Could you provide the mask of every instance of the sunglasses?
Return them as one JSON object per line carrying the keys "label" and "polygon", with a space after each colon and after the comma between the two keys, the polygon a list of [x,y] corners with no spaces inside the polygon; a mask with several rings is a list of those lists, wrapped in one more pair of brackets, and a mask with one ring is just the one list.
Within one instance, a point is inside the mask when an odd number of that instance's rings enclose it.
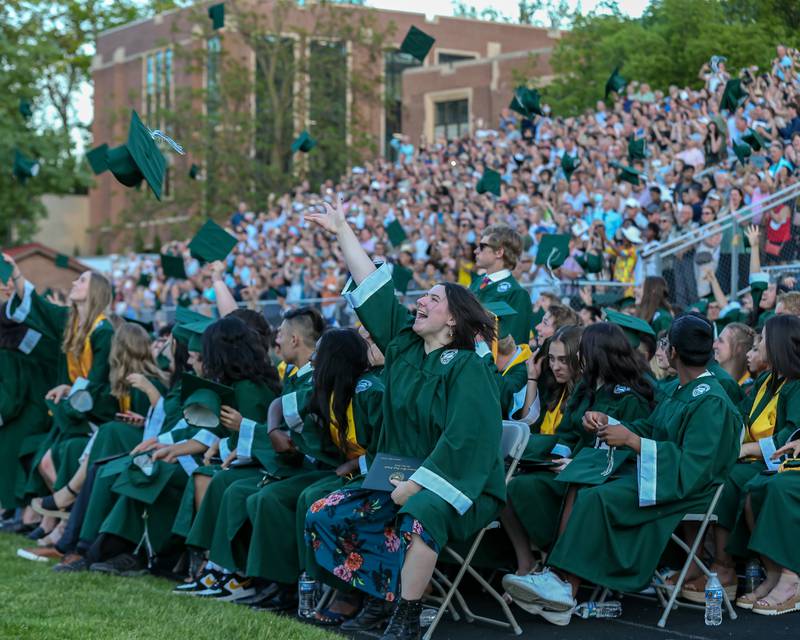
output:
{"label": "sunglasses", "polygon": [[479,250],[482,251],[486,250],[488,248],[494,250],[498,248],[488,243],[480,242],[478,245]]}

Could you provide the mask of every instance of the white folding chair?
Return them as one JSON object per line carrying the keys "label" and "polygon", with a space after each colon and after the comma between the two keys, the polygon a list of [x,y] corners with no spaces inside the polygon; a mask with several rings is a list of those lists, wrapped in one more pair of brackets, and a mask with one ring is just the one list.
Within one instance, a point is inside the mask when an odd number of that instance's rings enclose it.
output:
{"label": "white folding chair", "polygon": [[[700,522],[700,527],[690,547],[674,531],[671,538],[687,554],[687,558],[682,567],[674,587],[665,584],[658,575],[654,576],[652,583],[661,604],[665,609],[658,623],[659,628],[664,628],[672,609],[679,606],[693,609],[704,610],[704,605],[682,602],[678,603],[677,600],[692,562],[693,561],[708,578],[711,572],[697,555],[698,549],[702,543],[709,524],[717,521],[717,516],[713,514],[724,487],[724,484],[720,484],[717,488],[705,513],[688,513],[683,517],[682,522]],[[723,588],[723,598],[729,615],[732,620],[738,619],[735,610]],[[665,592],[670,594],[668,600],[665,596]]]}
{"label": "white folding chair", "polygon": [[[493,521],[481,530],[474,539],[467,554],[463,557],[448,546],[442,552],[446,553],[461,566],[454,579],[450,580],[440,571],[436,570],[436,576],[448,589],[435,618],[424,635],[423,640],[430,640],[446,610],[452,607],[451,600],[455,598],[463,610],[465,620],[471,623],[477,621],[513,630],[516,635],[521,635],[522,631],[508,605],[501,595],[480,573],[470,566],[473,558],[486,532],[500,527],[499,521]],[[505,479],[507,485],[510,481],[527,444],[531,431],[527,424],[516,421],[503,421],[503,430],[501,444],[501,452],[504,459],[508,459],[510,463]],[[464,576],[468,572],[490,596],[498,602],[507,620],[484,617],[472,612],[458,588]]]}

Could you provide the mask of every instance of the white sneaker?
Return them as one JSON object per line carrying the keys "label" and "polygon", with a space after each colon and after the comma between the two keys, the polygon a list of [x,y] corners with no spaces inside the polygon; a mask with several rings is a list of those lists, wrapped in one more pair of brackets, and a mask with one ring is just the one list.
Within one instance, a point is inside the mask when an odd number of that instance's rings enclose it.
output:
{"label": "white sneaker", "polygon": [[520,576],[509,574],[503,577],[502,584],[504,588],[516,602],[539,604],[549,609],[560,612],[568,611],[576,606],[576,602],[572,595],[572,586],[567,582],[561,579],[546,567],[542,572]]}
{"label": "white sneaker", "polygon": [[196,594],[199,597],[209,598],[226,602],[234,602],[254,595],[256,591],[253,585],[253,580],[248,578],[242,579],[234,575],[229,575],[221,579],[211,588],[201,591]]}
{"label": "white sneaker", "polygon": [[540,604],[525,603],[517,601],[516,604],[521,608],[527,612],[535,615],[539,615],[552,624],[559,626],[566,626],[569,624],[575,608],[564,611],[555,611],[543,608]]}

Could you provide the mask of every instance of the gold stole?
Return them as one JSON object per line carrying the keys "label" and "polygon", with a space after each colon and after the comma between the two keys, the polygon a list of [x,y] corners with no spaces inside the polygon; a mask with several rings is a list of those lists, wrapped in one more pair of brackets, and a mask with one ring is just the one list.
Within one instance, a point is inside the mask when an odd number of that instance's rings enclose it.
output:
{"label": "gold stole", "polygon": [[547,411],[543,420],[540,430],[540,434],[554,434],[559,426],[563,416],[562,406],[566,391],[566,389],[564,389],[556,406],[551,410]]}
{"label": "gold stole", "polygon": [[[353,415],[353,404],[351,400],[346,412],[348,425],[347,426],[347,441],[349,445],[347,449],[347,456],[349,460],[356,459],[367,452],[357,441],[356,427]],[[329,428],[332,439],[337,446],[340,446],[338,427],[334,417],[333,404],[333,393],[330,400],[330,411],[331,419]]]}
{"label": "gold stole", "polygon": [[130,394],[125,394],[119,398],[118,401],[120,409],[120,412],[125,413],[131,411],[131,398]]}
{"label": "gold stole", "polygon": [[100,323],[106,319],[105,315],[101,313],[96,319],[86,337],[84,343],[82,351],[79,357],[71,353],[66,354],[69,379],[73,384],[79,377],[88,378],[93,362],[93,356],[91,344],[91,335]]}
{"label": "gold stole", "polygon": [[518,364],[523,363],[530,357],[532,356],[532,352],[528,344],[519,345],[520,353],[515,356],[506,366],[502,372],[501,376],[505,376],[508,371]]}
{"label": "gold stole", "polygon": [[742,376],[738,381],[738,385],[741,386],[751,380],[751,377],[749,371],[745,371],[745,372]]}
{"label": "gold stole", "polygon": [[764,400],[767,389],[772,377],[771,373],[764,381],[758,390],[751,409],[749,417],[749,425],[747,429],[745,440],[746,443],[755,442],[762,438],[771,436],[774,431],[777,415],[777,405],[779,398],[779,394],[785,383],[785,381],[780,385],[774,394],[766,403],[757,415],[754,414]]}

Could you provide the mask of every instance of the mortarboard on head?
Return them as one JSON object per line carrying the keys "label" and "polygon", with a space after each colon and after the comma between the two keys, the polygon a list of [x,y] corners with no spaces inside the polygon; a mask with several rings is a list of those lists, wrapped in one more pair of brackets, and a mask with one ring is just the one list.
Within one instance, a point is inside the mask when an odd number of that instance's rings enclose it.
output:
{"label": "mortarboard on head", "polygon": [[741,137],[742,141],[751,147],[753,151],[759,151],[767,147],[768,144],[765,140],[756,130],[751,128]]}
{"label": "mortarboard on head", "polygon": [[189,173],[189,177],[194,180],[199,180],[201,171],[199,165],[193,163],[190,168]]}
{"label": "mortarboard on head", "polygon": [[407,292],[409,283],[413,276],[413,272],[409,269],[399,264],[394,264],[392,271],[392,282],[393,280],[395,290],[403,294]]}
{"label": "mortarboard on head", "polygon": [[511,323],[503,322],[503,319],[508,318],[512,316],[517,315],[517,311],[504,301],[494,301],[484,304],[484,307],[495,319],[498,330],[497,338],[500,339],[504,338],[510,334],[511,327]]}
{"label": "mortarboard on head", "polygon": [[716,302],[715,296],[712,292],[701,298],[700,299],[689,304],[687,311],[696,311],[705,316],[708,312],[708,308],[710,304]]}
{"label": "mortarboard on head", "polygon": [[160,254],[162,270],[166,278],[186,279],[187,275],[185,270],[184,261],[182,256],[175,256],[167,254]]}
{"label": "mortarboard on head", "polygon": [[620,311],[623,311],[627,309],[630,309],[636,306],[636,302],[634,296],[624,296],[618,300],[615,306],[617,306]]}
{"label": "mortarboard on head", "polygon": [[476,188],[477,193],[482,194],[489,192],[499,197],[501,194],[501,174],[498,172],[487,168],[477,183]]}
{"label": "mortarboard on head", "polygon": [[619,66],[615,68],[605,84],[605,98],[607,99],[610,93],[613,92],[619,94],[624,90],[627,85],[627,81],[622,76],[619,72],[620,68]]}
{"label": "mortarboard on head", "polygon": [[19,113],[26,121],[32,117],[32,106],[30,101],[22,97],[19,102]]}
{"label": "mortarboard on head", "polygon": [[735,144],[733,149],[736,156],[738,160],[741,164],[745,164],[746,159],[751,156],[752,152],[751,147],[747,144],[742,143],[738,144]]}
{"label": "mortarboard on head", "polygon": [[629,161],[633,162],[635,160],[644,160],[647,155],[647,149],[646,140],[642,138],[637,139],[631,135],[628,145],[628,155]]}
{"label": "mortarboard on head", "polygon": [[13,275],[13,266],[0,256],[0,284],[4,284],[8,282],[9,278]]}
{"label": "mortarboard on head", "polygon": [[560,267],[565,261],[569,254],[569,250],[570,234],[549,234],[543,236],[538,246],[535,260],[535,264],[540,265],[546,265],[552,268]]}
{"label": "mortarboard on head", "polygon": [[176,308],[175,322],[178,324],[187,324],[208,318],[208,316],[202,314],[183,307]]}
{"label": "mortarboard on head", "polygon": [[414,26],[411,26],[403,40],[400,47],[400,52],[409,54],[420,62],[424,62],[425,58],[430,51],[435,41],[435,39]]}
{"label": "mortarboard on head", "polygon": [[625,181],[635,186],[639,186],[641,173],[631,167],[625,166],[617,162],[610,162],[609,165],[618,170],[617,181]]}
{"label": "mortarboard on head", "polygon": [[31,159],[22,153],[19,149],[15,149],[13,168],[13,174],[19,182],[23,184],[30,178],[36,177],[40,170],[40,163],[36,160]]}
{"label": "mortarboard on head", "polygon": [[232,387],[220,384],[185,372],[182,377],[181,396],[184,417],[189,424],[198,427],[213,428],[218,426],[221,406],[225,405],[235,407],[235,392]]}
{"label": "mortarboard on head", "polygon": [[207,220],[194,237],[189,244],[189,249],[192,257],[203,262],[212,262],[225,259],[235,246],[237,241],[235,237],[230,234],[212,220]]}
{"label": "mortarboard on head", "polygon": [[309,152],[315,147],[317,143],[305,129],[293,142],[291,146],[291,152],[295,153],[298,151],[305,153]]}
{"label": "mortarboard on head", "polygon": [[747,97],[747,92],[743,89],[741,79],[732,79],[727,81],[723,93],[720,103],[720,110],[727,110],[733,112],[739,107],[743,99]]}
{"label": "mortarboard on head", "polygon": [[572,177],[571,176],[578,167],[580,163],[579,159],[568,154],[564,153],[562,156],[560,165],[566,176],[568,180]]}
{"label": "mortarboard on head", "polygon": [[385,228],[386,232],[390,242],[395,247],[400,247],[407,237],[407,235],[401,223],[397,219],[393,219]]}
{"label": "mortarboard on head", "polygon": [[610,291],[612,292],[600,293],[596,293],[592,295],[593,304],[599,307],[616,307],[623,297],[619,291]]}
{"label": "mortarboard on head", "polygon": [[520,86],[515,89],[509,108],[528,119],[533,119],[533,115],[543,115],[543,111],[541,107],[541,97],[537,89],[530,89],[524,86]]}
{"label": "mortarboard on head", "polygon": [[187,345],[189,351],[202,352],[202,338],[203,334],[208,327],[216,321],[212,318],[196,314],[199,318],[190,322],[182,323],[177,323],[173,328],[173,334],[178,341]]}
{"label": "mortarboard on head", "polygon": [[153,335],[155,330],[154,323],[151,321],[144,321],[129,317],[123,317],[123,321],[137,325],[141,327],[151,336]]}
{"label": "mortarboard on head", "polygon": [[632,348],[637,348],[641,340],[641,335],[649,335],[655,337],[655,333],[649,323],[640,318],[611,309],[605,309],[606,320],[619,326],[623,331],[631,344]]}
{"label": "mortarboard on head", "polygon": [[69,268],[69,260],[70,260],[68,256],[64,254],[57,254],[54,260],[56,267],[63,269]]}
{"label": "mortarboard on head", "polygon": [[217,30],[224,27],[224,17],[225,19],[224,2],[210,6],[208,9],[208,16],[211,20],[213,29]]}

